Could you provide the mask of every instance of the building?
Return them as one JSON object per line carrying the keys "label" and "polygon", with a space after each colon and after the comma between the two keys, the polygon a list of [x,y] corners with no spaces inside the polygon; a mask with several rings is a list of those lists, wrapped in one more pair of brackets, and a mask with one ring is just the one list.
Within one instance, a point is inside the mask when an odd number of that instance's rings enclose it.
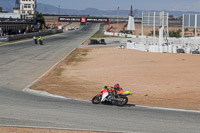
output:
{"label": "building", "polygon": [[33,20],[31,19],[24,19],[25,17],[26,16],[22,14],[12,13],[0,12],[0,38],[3,35],[10,35],[23,33],[27,32],[31,32],[33,29]]}
{"label": "building", "polygon": [[0,12],[0,36],[5,35],[23,34],[24,33],[35,31],[34,26],[34,21],[36,17],[36,0],[16,0],[16,4],[14,9],[13,7],[14,13],[12,13]]}
{"label": "building", "polygon": [[21,14],[25,14],[28,19],[34,19],[36,15],[36,9],[37,3],[36,5],[36,0],[16,0],[16,3],[15,8],[13,8],[14,13]]}
{"label": "building", "polygon": [[0,12],[0,18],[5,18],[18,19],[25,19],[25,15],[21,14],[12,13]]}
{"label": "building", "polygon": [[5,35],[9,35],[20,34],[30,32],[33,30],[33,21],[31,20],[27,20],[15,18],[0,18],[0,36]]}

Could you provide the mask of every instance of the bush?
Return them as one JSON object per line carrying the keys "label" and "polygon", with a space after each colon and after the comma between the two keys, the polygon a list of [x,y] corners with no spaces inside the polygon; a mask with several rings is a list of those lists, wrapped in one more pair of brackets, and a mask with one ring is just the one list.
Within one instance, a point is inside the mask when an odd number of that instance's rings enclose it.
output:
{"label": "bush", "polygon": [[[147,35],[149,36],[153,36],[153,31],[152,31]],[[156,36],[159,36],[159,31],[158,30],[154,31],[156,32]]]}
{"label": "bush", "polygon": [[179,29],[176,31],[172,30],[174,31],[169,31],[169,37],[175,37],[180,38],[182,36],[180,34],[181,30]]}

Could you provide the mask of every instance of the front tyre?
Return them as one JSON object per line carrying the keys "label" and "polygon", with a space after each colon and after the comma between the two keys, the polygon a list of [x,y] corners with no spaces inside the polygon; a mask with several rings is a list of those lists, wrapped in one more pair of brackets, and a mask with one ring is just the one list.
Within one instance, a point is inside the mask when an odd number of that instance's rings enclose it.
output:
{"label": "front tyre", "polygon": [[127,104],[128,100],[128,98],[126,97],[122,97],[121,96],[120,101],[117,102],[118,107],[119,106],[123,106]]}
{"label": "front tyre", "polygon": [[101,95],[97,96],[94,96],[92,99],[92,103],[95,104],[99,104],[101,101]]}

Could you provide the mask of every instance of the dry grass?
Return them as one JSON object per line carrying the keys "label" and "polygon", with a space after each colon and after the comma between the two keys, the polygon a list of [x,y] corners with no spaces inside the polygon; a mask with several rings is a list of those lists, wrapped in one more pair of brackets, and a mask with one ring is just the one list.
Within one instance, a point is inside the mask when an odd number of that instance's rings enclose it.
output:
{"label": "dry grass", "polygon": [[74,65],[79,62],[85,61],[86,60],[85,56],[87,55],[90,50],[91,49],[77,49],[67,57],[66,64],[69,65],[73,64]]}
{"label": "dry grass", "polygon": [[0,45],[5,44],[5,42],[0,42]]}

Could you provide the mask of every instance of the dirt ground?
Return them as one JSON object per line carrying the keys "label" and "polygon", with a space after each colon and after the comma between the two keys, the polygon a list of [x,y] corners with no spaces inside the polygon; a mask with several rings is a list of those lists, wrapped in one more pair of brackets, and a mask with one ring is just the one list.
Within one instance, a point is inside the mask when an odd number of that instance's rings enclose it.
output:
{"label": "dirt ground", "polygon": [[74,130],[73,131],[71,130],[64,130],[48,129],[43,129],[29,128],[25,128],[9,127],[0,127],[0,133],[107,133],[105,132],[100,132],[84,131],[80,131],[76,130],[78,131]]}
{"label": "dirt ground", "polygon": [[133,96],[129,96],[129,104],[144,105],[154,106],[175,108],[196,110],[200,110],[200,55],[184,54],[152,53],[151,53],[125,49],[111,48],[83,48],[76,50],[68,57],[59,64],[32,87],[32,89],[40,90],[59,95],[90,100],[98,93],[99,93],[103,86],[107,85],[112,87],[115,83],[119,83],[123,89],[133,92]]}

